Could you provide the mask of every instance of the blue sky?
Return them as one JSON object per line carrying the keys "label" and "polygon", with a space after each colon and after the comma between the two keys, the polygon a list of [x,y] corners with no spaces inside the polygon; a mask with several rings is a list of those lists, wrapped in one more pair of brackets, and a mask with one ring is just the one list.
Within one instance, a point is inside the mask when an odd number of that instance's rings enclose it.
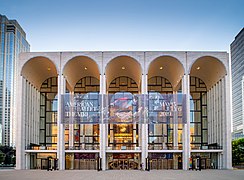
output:
{"label": "blue sky", "polygon": [[133,51],[141,50],[170,51],[193,50],[229,51],[229,46],[238,32],[244,27],[244,0],[144,0],[50,0],[0,0],[0,14],[6,15],[10,19],[16,19],[26,32],[28,40],[31,46],[31,51],[81,51],[85,50],[100,51],[125,50]]}

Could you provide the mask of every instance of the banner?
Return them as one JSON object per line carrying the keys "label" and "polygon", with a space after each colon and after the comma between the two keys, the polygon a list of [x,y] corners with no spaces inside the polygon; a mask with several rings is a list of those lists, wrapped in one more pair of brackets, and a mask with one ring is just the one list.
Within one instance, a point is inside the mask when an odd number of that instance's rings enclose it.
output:
{"label": "banner", "polygon": [[141,124],[182,124],[186,123],[186,94],[162,94],[155,92],[151,92],[148,94],[132,94],[128,92],[117,92],[119,93],[111,94],[101,95],[97,93],[77,94],[63,94],[61,100],[62,111],[61,114],[61,123],[68,124],[134,124],[132,123]]}

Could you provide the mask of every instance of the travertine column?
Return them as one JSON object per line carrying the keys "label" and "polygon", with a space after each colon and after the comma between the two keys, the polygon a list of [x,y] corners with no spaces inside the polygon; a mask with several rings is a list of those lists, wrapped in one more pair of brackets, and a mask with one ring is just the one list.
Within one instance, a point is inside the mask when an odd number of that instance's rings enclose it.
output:
{"label": "travertine column", "polygon": [[[144,164],[143,168],[147,167],[145,165],[146,163],[146,159],[148,155],[148,126],[149,125],[145,124],[145,121],[141,124],[141,138],[140,136],[141,140],[141,164],[142,162]],[[142,74],[142,78],[140,79],[142,79],[141,88],[141,94],[147,94],[147,76],[148,75]],[[145,118],[142,120],[145,120],[146,117],[146,115],[143,117],[141,118]]]}
{"label": "travertine column", "polygon": [[62,75],[58,75],[58,117],[57,121],[58,135],[57,154],[59,164],[59,168],[60,170],[64,170],[65,168],[65,150],[64,133],[64,123],[63,125],[61,117],[62,111],[62,100],[61,102],[62,97],[61,95],[65,93],[66,86],[66,82],[64,76]]}
{"label": "travertine column", "polygon": [[[223,130],[223,168],[226,169],[232,169],[232,155],[231,134],[231,130],[232,112],[232,108],[231,103],[232,105],[231,92],[231,78],[230,74],[229,74],[225,76],[225,87],[226,91],[225,96],[226,101],[225,103],[225,107],[222,108],[224,108],[226,113],[224,118],[223,125],[224,123]],[[231,72],[230,69],[229,72]]]}
{"label": "travertine column", "polygon": [[[104,116],[103,112],[101,115],[100,132],[100,158],[102,158],[102,170],[106,170],[106,147],[107,137],[106,126],[103,122],[103,116],[104,118],[103,114]],[[104,108],[104,96],[106,93],[106,78],[105,74],[101,75],[100,76],[100,94],[102,97],[102,111]]]}
{"label": "travertine column", "polygon": [[186,94],[186,113],[187,123],[185,124],[183,124],[183,139],[182,137],[183,143],[183,170],[188,170],[189,168],[190,149],[190,80],[190,75],[184,75],[182,81],[182,90],[183,94]]}
{"label": "travertine column", "polygon": [[25,87],[24,78],[21,76],[19,76],[17,82],[17,89],[18,89],[16,97],[17,98],[16,103],[18,108],[16,109],[17,113],[17,126],[18,128],[16,130],[16,169],[20,170],[21,169],[25,169],[25,140],[24,134],[25,136],[24,125],[25,125],[24,120],[24,113],[25,105],[24,107],[25,97],[25,93],[24,95]]}

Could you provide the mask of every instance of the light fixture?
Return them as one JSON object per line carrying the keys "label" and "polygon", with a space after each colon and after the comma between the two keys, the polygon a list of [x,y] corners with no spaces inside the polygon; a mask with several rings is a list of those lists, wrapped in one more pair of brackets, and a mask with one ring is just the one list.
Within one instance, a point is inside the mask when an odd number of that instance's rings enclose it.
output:
{"label": "light fixture", "polygon": [[87,70],[87,67],[83,68],[86,70]]}
{"label": "light fixture", "polygon": [[120,124],[119,127],[120,129],[118,130],[122,133],[124,133],[127,129],[127,125],[125,124]]}
{"label": "light fixture", "polygon": [[161,70],[164,68],[161,66],[160,69]]}
{"label": "light fixture", "polygon": [[52,69],[49,67],[46,69],[49,71]]}
{"label": "light fixture", "polygon": [[126,67],[122,66],[122,70],[125,70],[125,68]]}
{"label": "light fixture", "polygon": [[199,70],[201,68],[199,66],[195,69]]}

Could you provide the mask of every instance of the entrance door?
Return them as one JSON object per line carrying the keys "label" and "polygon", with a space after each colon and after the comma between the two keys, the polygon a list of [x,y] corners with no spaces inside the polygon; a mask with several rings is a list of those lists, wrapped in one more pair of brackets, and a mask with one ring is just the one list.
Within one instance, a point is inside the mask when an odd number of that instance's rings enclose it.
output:
{"label": "entrance door", "polygon": [[162,159],[158,159],[157,162],[157,169],[161,170],[163,167],[163,163]]}
{"label": "entrance door", "polygon": [[41,159],[41,169],[47,169],[48,167],[48,160],[46,159]]}
{"label": "entrance door", "polygon": [[129,159],[129,169],[135,169],[133,170],[138,169],[138,163],[132,159]]}
{"label": "entrance door", "polygon": [[117,161],[118,163],[118,168],[121,170],[125,170],[129,169],[129,160],[127,159],[121,159]]}
{"label": "entrance door", "polygon": [[129,163],[128,159],[114,159],[112,165],[111,164],[111,169],[113,169],[124,170],[129,169]]}
{"label": "entrance door", "polygon": [[119,170],[119,169],[123,170],[134,169],[138,169],[139,167],[140,159],[140,155],[135,153],[116,153],[112,154],[108,154],[107,157],[108,169],[115,169]]}
{"label": "entrance door", "polygon": [[201,159],[201,167],[202,169],[206,169],[206,159]]}
{"label": "entrance door", "polygon": [[154,170],[152,169],[157,169],[157,159],[152,159],[151,164],[151,169]]}
{"label": "entrance door", "polygon": [[96,169],[96,160],[94,159],[90,159],[90,161],[89,166],[90,164],[89,169],[94,170]]}
{"label": "entrance door", "polygon": [[125,160],[121,159],[117,162],[119,162],[119,169],[122,170],[124,169],[124,161]]}
{"label": "entrance door", "polygon": [[124,161],[123,169],[127,169],[125,170],[129,169],[129,162],[126,158]]}
{"label": "entrance door", "polygon": [[109,163],[109,169],[118,170],[123,170],[134,169],[138,169],[138,163],[131,159],[114,159],[113,161]]}

